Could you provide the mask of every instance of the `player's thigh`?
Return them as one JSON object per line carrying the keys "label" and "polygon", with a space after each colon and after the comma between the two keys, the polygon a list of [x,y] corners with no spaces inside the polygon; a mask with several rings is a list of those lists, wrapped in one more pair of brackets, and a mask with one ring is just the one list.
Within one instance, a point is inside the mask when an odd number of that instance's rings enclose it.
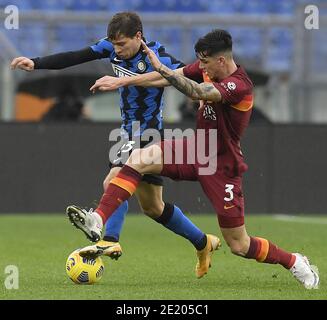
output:
{"label": "player's thigh", "polygon": [[217,214],[219,224],[221,228],[225,228],[227,229],[240,227],[244,225],[244,198],[242,188],[242,177],[228,177],[222,174],[216,174],[209,176],[199,176],[199,180],[205,193],[211,202]]}
{"label": "player's thigh", "polygon": [[162,197],[162,193],[163,187],[159,185],[150,184],[146,182],[142,181],[139,185],[135,193],[142,211],[147,215],[153,218],[159,217],[162,213],[164,208],[164,203]]}
{"label": "player's thigh", "polygon": [[118,174],[121,169],[121,167],[112,167],[110,170],[103,183],[104,190],[106,190],[111,180]]}
{"label": "player's thigh", "polygon": [[194,164],[195,162],[193,146],[196,144],[192,140],[186,139],[176,139],[174,140],[165,140],[161,142],[161,146],[163,161],[163,167],[161,173],[162,176],[168,177],[174,180],[178,180],[197,181],[197,172],[196,168]]}

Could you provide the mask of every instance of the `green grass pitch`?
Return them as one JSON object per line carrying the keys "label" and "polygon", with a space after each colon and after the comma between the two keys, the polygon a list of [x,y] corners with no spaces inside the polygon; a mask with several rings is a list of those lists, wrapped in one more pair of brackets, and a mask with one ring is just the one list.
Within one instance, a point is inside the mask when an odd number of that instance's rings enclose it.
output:
{"label": "green grass pitch", "polygon": [[[262,264],[232,255],[224,241],[221,249],[214,254],[211,269],[203,279],[196,279],[194,272],[196,260],[194,248],[188,241],[175,235],[145,216],[128,214],[121,238],[123,255],[117,262],[104,258],[106,270],[100,282],[94,285],[76,285],[66,276],[65,263],[68,256],[75,249],[89,244],[83,233],[73,227],[64,215],[0,215],[0,299],[129,299],[192,299],[216,300],[228,299],[327,299],[327,254],[326,243],[327,217],[310,217],[288,221],[279,220],[271,216],[257,216],[251,215],[246,218],[247,227],[249,234],[267,238],[281,247],[292,252],[303,252],[319,267],[321,284],[319,290],[305,290],[282,266]],[[220,235],[215,214],[208,215],[193,215],[189,217],[205,232]],[[5,268],[9,265],[16,265],[19,271],[19,288],[10,290],[5,288]]]}

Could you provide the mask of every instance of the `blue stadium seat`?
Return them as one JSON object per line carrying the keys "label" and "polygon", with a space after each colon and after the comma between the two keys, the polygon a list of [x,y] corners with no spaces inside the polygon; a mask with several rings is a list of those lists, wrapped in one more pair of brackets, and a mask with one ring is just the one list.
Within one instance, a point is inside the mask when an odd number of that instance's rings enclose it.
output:
{"label": "blue stadium seat", "polygon": [[178,0],[163,0],[164,11],[175,12],[177,11],[178,4]]}
{"label": "blue stadium seat", "polygon": [[107,35],[107,24],[99,25],[93,25],[89,28],[88,32],[87,39],[90,43],[91,44],[96,42],[106,37]]}
{"label": "blue stadium seat", "polygon": [[269,36],[270,40],[273,45],[275,44],[280,45],[278,44],[285,45],[291,45],[293,41],[293,33],[291,29],[289,28],[280,28],[274,27],[276,28],[271,28],[269,31]]}
{"label": "blue stadium seat", "polygon": [[142,2],[139,7],[138,9],[139,11],[148,12],[160,12],[167,11],[167,9],[165,6],[165,5],[162,0],[142,0]]}
{"label": "blue stadium seat", "polygon": [[111,1],[107,1],[107,10],[113,13],[130,10],[138,10],[138,7],[140,7],[142,3],[142,0],[109,0]]}
{"label": "blue stadium seat", "polygon": [[72,42],[76,36],[77,37],[81,38],[86,37],[88,32],[88,28],[85,24],[81,23],[82,24],[74,23],[68,23],[64,25],[60,25],[56,28],[56,32],[57,38],[66,39],[66,38],[71,40]]}
{"label": "blue stadium seat", "polygon": [[95,0],[97,1],[93,1],[97,3],[97,6],[98,10],[102,11],[105,10],[105,11],[109,9],[108,8],[109,4],[113,1],[103,0]]}
{"label": "blue stadium seat", "polygon": [[291,53],[288,51],[284,51],[279,48],[271,48],[269,51],[265,65],[265,70],[269,72],[285,72],[290,70],[291,66]]}
{"label": "blue stadium seat", "polygon": [[291,29],[285,28],[274,28],[269,31],[270,46],[268,51],[268,55],[265,66],[268,71],[288,71],[291,67],[293,48],[293,34]]}
{"label": "blue stadium seat", "polygon": [[[208,4],[206,4],[204,3],[208,1],[187,0],[178,0],[180,1],[176,1],[175,7],[172,8],[172,11],[181,12],[199,12],[206,11],[208,8]],[[166,10],[167,9],[169,8],[167,4],[169,4],[169,2],[167,1],[165,1],[166,5]]]}
{"label": "blue stadium seat", "polygon": [[53,42],[51,49],[51,53],[55,53],[69,51],[73,51],[82,49],[92,44],[88,43],[85,39],[78,39],[75,41],[68,41],[68,39],[57,39],[57,40]]}
{"label": "blue stadium seat", "polygon": [[213,28],[213,26],[211,25],[207,26],[195,27],[191,30],[192,36],[192,42],[191,44],[194,48],[194,44],[198,41],[200,37],[202,37],[212,30]]}
{"label": "blue stadium seat", "polygon": [[252,0],[250,1],[246,1],[241,7],[241,12],[245,14],[265,14],[269,13],[269,6],[270,2],[268,1],[256,0]]}
{"label": "blue stadium seat", "polygon": [[270,13],[275,14],[291,15],[294,13],[296,5],[300,2],[298,0],[296,4],[296,1],[292,0],[274,0],[276,1],[272,1],[269,3],[270,7]]}
{"label": "blue stadium seat", "polygon": [[257,61],[260,57],[262,49],[263,39],[263,32],[260,28],[250,27],[233,27],[227,29],[231,34],[233,38],[233,48],[235,55],[243,59]]}
{"label": "blue stadium seat", "polygon": [[72,11],[73,10],[84,11],[97,11],[101,10],[101,9],[98,2],[93,0],[74,0],[71,6]]}
{"label": "blue stadium seat", "polygon": [[182,35],[179,27],[167,27],[163,28],[157,27],[153,27],[155,28],[145,28],[144,33],[145,37],[148,42],[153,41],[158,41],[166,48],[167,52],[171,54],[177,58],[181,58]]}
{"label": "blue stadium seat", "polygon": [[84,24],[68,24],[66,25],[57,27],[55,31],[56,37],[55,47],[57,51],[77,50],[85,47],[90,44],[87,39],[89,34],[88,27]]}
{"label": "blue stadium seat", "polygon": [[45,23],[30,23],[32,24],[21,25],[21,27],[20,29],[25,33],[26,37],[32,41],[36,41],[43,42],[43,44],[46,39],[47,35],[47,24]]}
{"label": "blue stadium seat", "polygon": [[45,49],[45,45],[39,41],[33,42],[27,40],[25,41],[21,41],[18,47],[18,48],[24,56],[30,57],[33,58],[45,55],[46,53]]}
{"label": "blue stadium seat", "polygon": [[36,23],[24,24],[22,23],[19,30],[15,31],[11,30],[8,34],[8,37],[20,52],[23,56],[34,57],[44,55],[46,52],[48,42],[47,41],[47,34],[45,26],[43,23]]}
{"label": "blue stadium seat", "polygon": [[33,0],[32,3],[33,5],[33,9],[42,10],[54,11],[63,10],[66,8],[67,2],[69,3],[69,1],[59,0]]}
{"label": "blue stadium seat", "polygon": [[30,1],[28,0],[23,1],[19,0],[0,0],[0,8],[4,8],[10,5],[14,5],[18,7],[21,10],[29,10],[33,8],[33,7]]}
{"label": "blue stadium seat", "polygon": [[242,11],[242,7],[245,3],[241,0],[210,0],[208,8],[209,12],[213,13],[222,14],[232,14],[239,13]]}

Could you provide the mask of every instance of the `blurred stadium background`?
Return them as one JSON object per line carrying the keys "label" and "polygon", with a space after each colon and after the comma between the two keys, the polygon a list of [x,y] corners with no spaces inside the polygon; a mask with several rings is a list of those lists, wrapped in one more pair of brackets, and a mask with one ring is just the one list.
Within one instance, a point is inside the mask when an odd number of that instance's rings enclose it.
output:
{"label": "blurred stadium background", "polygon": [[[234,39],[234,49],[237,61],[245,66],[255,83],[255,112],[249,129],[243,143],[244,152],[250,168],[245,177],[245,188],[247,213],[325,213],[327,204],[325,193],[326,170],[327,102],[327,0],[276,0],[272,1],[248,0],[0,0],[0,169],[0,212],[62,212],[68,203],[89,204],[101,195],[102,180],[107,171],[109,146],[108,135],[111,129],[118,127],[120,115],[117,93],[90,95],[88,89],[98,77],[112,73],[111,66],[105,61],[97,61],[60,71],[12,72],[9,67],[11,59],[18,56],[36,57],[85,47],[106,36],[108,20],[118,11],[138,11],[143,21],[146,40],[159,40],[169,52],[188,64],[194,59],[193,45],[199,37],[214,28],[223,28],[230,31]],[[189,183],[178,184],[167,181],[166,196],[191,212],[211,212],[212,208],[197,185]],[[45,121],[44,116],[67,86],[84,103],[84,118],[71,121]],[[168,127],[193,127],[193,111],[186,112],[181,106],[186,103],[182,95],[170,87],[165,94],[165,117]],[[304,7],[314,3],[319,9],[319,30],[306,30]],[[16,5],[19,9],[19,30],[6,30],[3,23],[7,16],[3,9],[9,5]],[[131,210],[139,211],[134,202]]]}

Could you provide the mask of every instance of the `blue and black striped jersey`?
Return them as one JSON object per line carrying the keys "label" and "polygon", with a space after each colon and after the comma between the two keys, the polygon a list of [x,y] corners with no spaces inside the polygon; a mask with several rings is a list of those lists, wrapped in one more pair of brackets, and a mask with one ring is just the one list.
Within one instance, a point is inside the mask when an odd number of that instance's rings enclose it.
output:
{"label": "blue and black striped jersey", "polygon": [[[139,132],[133,133],[135,136],[140,135],[147,129],[152,129],[163,130],[163,119],[162,115],[163,103],[163,94],[164,88],[160,88],[150,87],[146,88],[137,86],[127,86],[119,89],[120,93],[120,104],[122,119],[122,127],[131,137],[132,133],[132,123],[136,121],[140,122],[140,128]],[[132,58],[125,60],[120,59],[116,54],[112,43],[107,39],[102,39],[90,48],[97,54],[99,59],[109,58],[114,72],[117,77],[132,76],[149,72],[154,71],[152,66],[146,55],[141,48],[139,52]],[[164,47],[158,42],[148,42],[147,46],[155,52],[163,64],[172,69],[176,69],[184,66],[184,64],[173,57],[166,52]]]}

